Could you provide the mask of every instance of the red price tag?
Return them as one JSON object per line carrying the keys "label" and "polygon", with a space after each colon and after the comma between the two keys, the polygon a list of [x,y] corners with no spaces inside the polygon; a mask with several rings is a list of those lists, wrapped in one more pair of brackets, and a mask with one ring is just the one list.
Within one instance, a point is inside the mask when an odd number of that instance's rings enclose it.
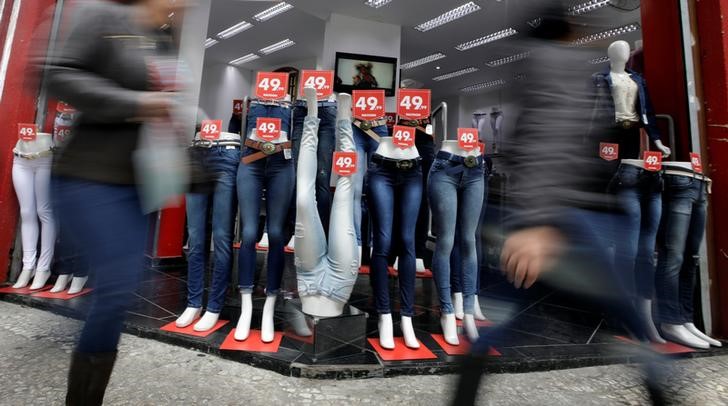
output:
{"label": "red price tag", "polygon": [[353,117],[365,121],[370,120],[377,120],[384,117],[385,94],[384,90],[353,90],[352,94],[353,104]]}
{"label": "red price tag", "polygon": [[486,147],[484,142],[480,142],[479,141],[478,146],[480,149],[480,151],[481,155],[485,155]]}
{"label": "red price tag", "polygon": [[384,114],[384,119],[385,117],[387,128],[392,129],[396,123],[396,113],[389,112]]}
{"label": "red price tag", "polygon": [[613,161],[618,159],[619,153],[619,145],[611,143],[600,143],[599,150],[599,156],[603,159],[607,161]]}
{"label": "red price tag", "polygon": [[415,134],[416,128],[412,127],[405,126],[395,125],[393,130],[393,134],[392,136],[394,145],[401,149],[405,149],[413,147],[415,143]]}
{"label": "red price tag", "polygon": [[242,115],[243,107],[243,100],[242,100],[237,99],[233,100],[233,114],[237,116],[238,116]]}
{"label": "red price tag", "polygon": [[303,70],[301,76],[301,82],[299,94],[300,98],[304,96],[303,91],[305,87],[311,87],[315,88],[319,99],[324,99],[329,97],[333,92],[334,72],[330,70]]}
{"label": "red price tag", "polygon": [[478,130],[474,128],[458,128],[458,134],[457,132],[458,142],[458,146],[462,149],[468,151],[472,150],[478,147],[479,141],[478,134]]}
{"label": "red price tag", "polygon": [[259,72],[257,75],[256,86],[256,90],[255,94],[257,98],[265,100],[279,100],[284,98],[288,92],[288,80],[289,74],[285,72]]}
{"label": "red price tag", "polygon": [[333,172],[340,176],[348,176],[356,173],[357,169],[357,152],[349,152],[335,151],[333,157]]}
{"label": "red price tag", "polygon": [[36,124],[18,124],[18,136],[20,140],[25,141],[35,141],[37,136],[37,128]]}
{"label": "red price tag", "polygon": [[256,132],[258,136],[265,141],[271,142],[276,140],[280,137],[281,125],[281,118],[261,118],[257,118],[256,128]]}
{"label": "red price tag", "polygon": [[662,153],[657,151],[645,151],[643,159],[644,161],[644,169],[648,171],[657,171],[661,170],[662,166]]}
{"label": "red price tag", "polygon": [[56,107],[56,111],[60,113],[75,113],[75,109],[71,106],[65,102],[59,101]]}
{"label": "red price tag", "polygon": [[690,159],[693,170],[698,173],[703,173],[703,167],[701,158],[700,154],[696,153],[690,153]]}
{"label": "red price tag", "polygon": [[59,142],[63,142],[70,136],[71,128],[70,126],[58,126],[56,129],[56,134],[54,138]]}
{"label": "red price tag", "polygon": [[200,135],[202,140],[207,140],[211,141],[218,140],[220,136],[222,125],[222,120],[203,120],[201,126]]}
{"label": "red price tag", "polygon": [[397,97],[397,114],[402,118],[410,120],[424,119],[430,117],[431,101],[431,91],[426,89],[399,89]]}

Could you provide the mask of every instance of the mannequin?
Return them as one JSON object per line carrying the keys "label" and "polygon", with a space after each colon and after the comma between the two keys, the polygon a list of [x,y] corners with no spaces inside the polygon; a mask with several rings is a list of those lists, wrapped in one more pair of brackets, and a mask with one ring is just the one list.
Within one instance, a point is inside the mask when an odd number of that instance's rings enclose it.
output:
{"label": "mannequin", "polygon": [[[13,183],[20,207],[21,223],[22,261],[23,265],[22,271],[12,288],[24,288],[34,279],[29,289],[34,290],[43,288],[51,275],[50,267],[53,257],[56,234],[56,225],[52,214],[50,196],[50,180],[53,142],[52,135],[47,133],[37,133],[32,140],[19,139],[13,151],[14,156],[12,172]],[[38,257],[37,248],[39,237],[41,244],[40,256]]]}
{"label": "mannequin", "polygon": [[[401,299],[401,328],[406,346],[415,349],[420,347],[412,323],[416,266],[415,243],[414,239],[417,217],[412,213],[418,213],[422,197],[422,179],[421,158],[415,145],[403,149],[395,145],[392,136],[382,137],[369,165],[368,175],[368,200],[374,236],[371,269],[371,277],[376,307],[379,314],[378,326],[380,346],[385,349],[394,349],[393,324],[389,300],[388,261],[394,238],[400,239],[401,251],[398,261],[398,274]],[[392,233],[395,216],[400,220],[399,235],[395,237]],[[395,210],[399,211],[398,216],[394,215]]]}
{"label": "mannequin", "polygon": [[[266,212],[266,223],[265,246],[268,248],[266,298],[263,310],[261,326],[261,341],[270,342],[275,338],[274,321],[274,314],[277,297],[281,284],[284,266],[284,248],[286,243],[284,231],[289,206],[293,196],[295,174],[289,137],[291,122],[291,109],[289,103],[277,103],[261,102],[254,100],[250,105],[247,119],[245,148],[237,179],[238,200],[242,225],[242,238],[238,264],[239,284],[241,295],[241,314],[236,328],[235,339],[241,341],[248,338],[253,309],[252,297],[256,267],[256,247],[261,201],[265,196]],[[256,128],[258,118],[273,118],[280,119],[281,125],[279,136],[273,140],[266,140],[261,137]],[[273,153],[261,153],[266,147],[271,148]]]}
{"label": "mannequin", "polygon": [[[304,94],[308,104],[307,115],[304,120],[298,164],[296,193],[295,260],[299,293],[304,313],[317,317],[333,317],[341,315],[353,289],[359,271],[359,257],[354,222],[354,176],[341,176],[337,179],[331,212],[328,243],[318,212],[315,195],[318,166],[317,156],[319,123],[316,92],[315,88],[304,88]],[[351,152],[356,151],[351,122],[351,96],[347,94],[339,94],[337,99],[336,134],[338,151]]]}
{"label": "mannequin", "polygon": [[658,243],[657,291],[658,307],[661,323],[660,328],[664,337],[671,341],[696,348],[706,349],[712,346],[721,347],[722,343],[702,333],[694,324],[693,298],[700,250],[706,223],[707,196],[710,192],[711,180],[693,169],[690,162],[665,162],[663,166],[665,189],[663,203],[663,213],[660,236]]}

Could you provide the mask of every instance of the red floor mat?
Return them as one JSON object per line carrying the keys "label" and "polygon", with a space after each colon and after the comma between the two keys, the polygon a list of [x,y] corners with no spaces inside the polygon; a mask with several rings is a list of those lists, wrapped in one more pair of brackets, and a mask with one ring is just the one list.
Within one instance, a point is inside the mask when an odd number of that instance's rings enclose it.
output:
{"label": "red floor mat", "polygon": [[392,350],[383,349],[379,344],[379,340],[375,338],[369,338],[368,341],[370,344],[384,361],[401,361],[414,360],[437,359],[437,356],[431,351],[420,341],[420,348],[416,350],[406,347],[403,337],[395,337],[394,340],[395,344],[395,348]]}
{"label": "red floor mat", "polygon": [[93,290],[90,288],[83,288],[79,293],[73,294],[68,294],[67,291],[57,292],[59,293],[53,293],[46,291],[41,292],[32,294],[33,297],[53,299],[68,300],[81,296],[85,295],[91,292]]}
{"label": "red floor mat", "polygon": [[174,333],[187,335],[197,337],[207,337],[230,322],[226,320],[219,320],[215,326],[211,329],[207,331],[203,332],[198,332],[193,330],[193,328],[198,319],[187,327],[183,328],[179,328],[176,326],[174,321],[160,328],[160,330]]}
{"label": "red floor mat", "polygon": [[235,329],[233,329],[228,335],[220,347],[221,350],[240,351],[256,352],[273,353],[278,352],[283,335],[281,332],[275,332],[274,339],[271,343],[265,343],[261,341],[261,330],[251,330],[247,339],[243,341],[238,341],[234,339]]}
{"label": "red floor mat", "polygon": [[42,292],[51,289],[53,285],[47,285],[42,288],[36,290],[32,290],[28,287],[17,289],[12,288],[12,286],[8,286],[0,288],[0,293],[16,294],[21,295],[27,295]]}
{"label": "red floor mat", "polygon": [[[654,351],[658,353],[667,355],[678,354],[682,354],[695,352],[696,350],[692,348],[668,341],[666,344],[651,343],[650,346]],[[638,345],[637,342],[629,338],[622,336],[614,336],[619,340],[634,345]]]}

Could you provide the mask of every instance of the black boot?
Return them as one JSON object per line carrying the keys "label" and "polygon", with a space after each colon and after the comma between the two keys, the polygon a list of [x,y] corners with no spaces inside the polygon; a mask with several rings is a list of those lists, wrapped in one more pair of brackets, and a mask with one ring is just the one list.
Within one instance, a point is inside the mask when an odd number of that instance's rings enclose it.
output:
{"label": "black boot", "polygon": [[116,358],[118,352],[100,353],[86,353],[74,352],[72,356],[69,372],[66,400],[66,406],[93,406],[102,405],[105,392]]}
{"label": "black boot", "polygon": [[484,368],[486,361],[485,357],[481,356],[467,355],[462,361],[460,366],[461,370],[453,400],[450,405],[457,406],[466,406],[475,405],[476,399],[482,376],[484,375]]}

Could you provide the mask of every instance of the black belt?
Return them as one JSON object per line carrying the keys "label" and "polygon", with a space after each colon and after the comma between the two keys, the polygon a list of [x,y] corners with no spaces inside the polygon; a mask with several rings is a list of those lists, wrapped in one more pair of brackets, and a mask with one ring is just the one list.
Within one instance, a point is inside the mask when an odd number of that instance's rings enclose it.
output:
{"label": "black belt", "polygon": [[622,129],[631,129],[636,127],[640,124],[639,122],[631,121],[619,121],[618,123],[617,121],[617,126]]}
{"label": "black belt", "polygon": [[391,169],[402,170],[404,171],[414,169],[420,166],[422,159],[423,158],[419,157],[414,159],[400,159],[402,160],[387,158],[383,156],[376,154],[372,156],[371,161],[387,169]]}
{"label": "black belt", "polygon": [[227,146],[231,146],[235,147],[240,148],[241,144],[240,141],[234,140],[204,140],[198,139],[193,141],[192,146],[200,148],[207,148]]}
{"label": "black belt", "polygon": [[436,158],[446,160],[460,164],[468,168],[474,168],[480,166],[483,162],[483,156],[470,156],[464,157],[456,155],[443,151],[439,151],[436,156]]}

